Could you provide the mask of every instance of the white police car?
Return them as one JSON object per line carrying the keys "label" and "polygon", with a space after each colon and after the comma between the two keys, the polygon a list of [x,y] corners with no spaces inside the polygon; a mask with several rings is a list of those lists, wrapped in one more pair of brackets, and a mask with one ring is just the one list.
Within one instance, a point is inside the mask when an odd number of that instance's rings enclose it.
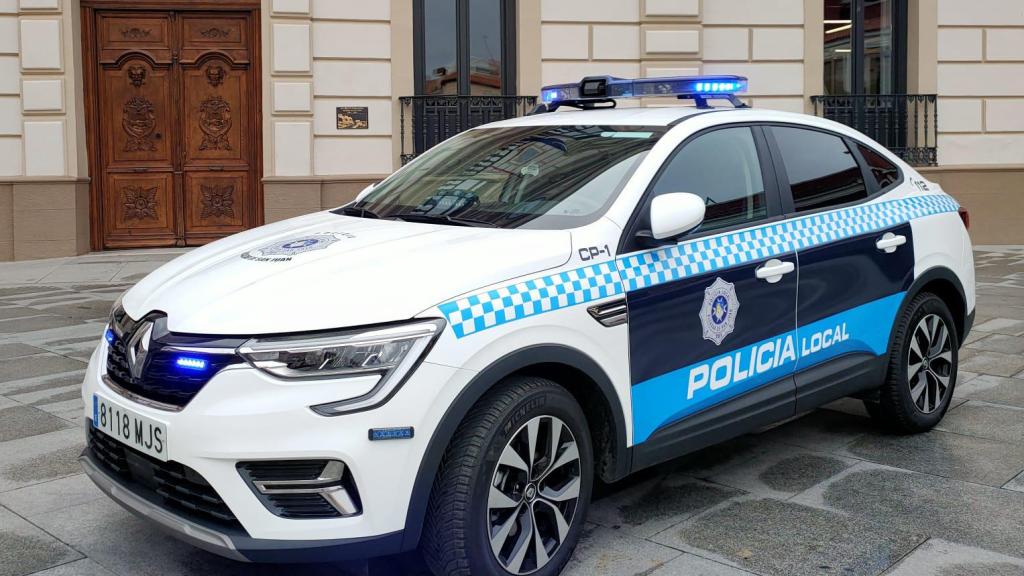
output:
{"label": "white police car", "polygon": [[[956,382],[958,349],[971,326],[975,308],[974,273],[966,216],[955,201],[898,158],[854,130],[820,118],[746,108],[732,96],[747,84],[739,77],[624,80],[601,77],[544,89],[539,113],[472,129],[439,145],[342,208],[288,220],[226,238],[176,259],[125,293],[89,366],[83,390],[89,424],[83,464],[94,481],[117,502],[199,547],[236,559],[259,561],[323,560],[394,553],[419,547],[436,574],[558,574],[580,536],[595,478],[607,481],[806,411],[842,396],[858,396],[881,423],[903,432],[926,431],[943,418]],[[698,107],[614,108],[616,98],[668,94],[696,100]],[[712,98],[731,100],[736,107],[709,108]]]}

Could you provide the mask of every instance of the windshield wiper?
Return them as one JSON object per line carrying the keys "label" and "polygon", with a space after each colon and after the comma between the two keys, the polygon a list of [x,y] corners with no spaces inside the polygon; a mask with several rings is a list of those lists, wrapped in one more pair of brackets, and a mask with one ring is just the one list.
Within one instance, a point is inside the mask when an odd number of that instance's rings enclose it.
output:
{"label": "windshield wiper", "polygon": [[381,216],[370,210],[365,208],[361,208],[351,205],[346,205],[336,210],[335,213],[353,216],[363,218],[379,219]]}
{"label": "windshield wiper", "polygon": [[404,221],[450,225],[472,227],[482,227],[493,228],[498,227],[494,224],[486,221],[455,217],[448,215],[434,215],[418,213],[400,213],[391,216],[391,218],[399,219]]}

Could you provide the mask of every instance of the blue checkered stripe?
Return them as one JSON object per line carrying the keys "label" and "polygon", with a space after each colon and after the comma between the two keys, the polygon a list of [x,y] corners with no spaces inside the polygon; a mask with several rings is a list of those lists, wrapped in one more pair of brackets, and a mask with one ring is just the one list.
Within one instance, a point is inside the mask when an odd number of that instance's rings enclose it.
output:
{"label": "blue checkered stripe", "polygon": [[615,260],[519,282],[447,302],[439,306],[458,338],[509,322],[631,291],[789,253],[802,249],[865,234],[935,214],[956,211],[959,205],[945,194],[913,197],[852,207],[813,215],[658,249],[622,256]]}
{"label": "blue checkered stripe", "polygon": [[604,298],[622,293],[622,286],[613,261],[600,263],[533,279],[525,280],[444,303],[438,307],[451,325],[458,338],[512,321]]}

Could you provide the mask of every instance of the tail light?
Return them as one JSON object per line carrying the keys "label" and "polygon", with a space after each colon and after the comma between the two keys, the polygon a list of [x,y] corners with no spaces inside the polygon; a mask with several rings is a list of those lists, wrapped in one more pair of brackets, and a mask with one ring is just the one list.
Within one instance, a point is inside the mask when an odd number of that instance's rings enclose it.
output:
{"label": "tail light", "polygon": [[966,229],[970,230],[970,218],[969,211],[962,206],[958,208],[958,214],[962,221]]}

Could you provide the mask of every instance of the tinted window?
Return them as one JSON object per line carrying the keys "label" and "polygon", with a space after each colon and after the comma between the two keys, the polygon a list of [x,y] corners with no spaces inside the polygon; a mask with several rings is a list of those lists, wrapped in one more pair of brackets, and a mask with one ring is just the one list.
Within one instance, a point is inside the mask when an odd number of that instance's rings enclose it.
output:
{"label": "tinted window", "polygon": [[406,168],[383,181],[361,200],[338,210],[342,214],[455,225],[471,225],[507,228],[566,229],[589,224],[600,217],[616,197],[647,153],[665,132],[665,127],[577,125],[504,128],[483,128],[466,131],[436,146]]}
{"label": "tinted window", "polygon": [[719,129],[700,136],[683,147],[669,162],[655,184],[653,190],[654,195],[677,192],[687,192],[699,195],[705,199],[706,213],[704,222],[699,229],[704,230],[727,227],[763,218],[767,215],[766,196],[758,156],[751,129],[746,127]]}
{"label": "tinted window", "polygon": [[791,190],[796,211],[812,210],[859,200],[867,197],[867,191],[862,173],[851,152],[840,137],[822,132],[789,127],[776,127],[772,129],[783,159]]}
{"label": "tinted window", "polygon": [[879,185],[879,189],[883,189],[896,182],[900,179],[899,169],[883,156],[874,150],[859,143],[858,147],[861,154],[867,164],[872,175]]}

